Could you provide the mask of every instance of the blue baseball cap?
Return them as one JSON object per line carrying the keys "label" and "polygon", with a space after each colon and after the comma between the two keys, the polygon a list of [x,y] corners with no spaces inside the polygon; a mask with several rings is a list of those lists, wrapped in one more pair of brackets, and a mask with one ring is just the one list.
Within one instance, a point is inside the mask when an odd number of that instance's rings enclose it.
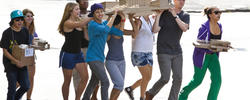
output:
{"label": "blue baseball cap", "polygon": [[94,12],[98,9],[104,9],[102,4],[98,3],[96,3],[92,5],[91,8],[91,13],[87,16],[89,17],[93,17]]}
{"label": "blue baseball cap", "polygon": [[13,11],[12,11],[10,15],[11,19],[17,18],[20,17],[24,17],[24,16],[21,10],[15,10]]}

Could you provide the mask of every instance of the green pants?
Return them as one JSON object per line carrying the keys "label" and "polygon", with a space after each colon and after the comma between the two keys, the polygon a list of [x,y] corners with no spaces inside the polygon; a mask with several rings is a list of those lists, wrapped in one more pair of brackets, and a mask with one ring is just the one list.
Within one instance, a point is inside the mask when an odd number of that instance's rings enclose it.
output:
{"label": "green pants", "polygon": [[182,89],[179,96],[179,100],[187,100],[189,94],[197,87],[201,84],[208,68],[209,72],[210,70],[211,76],[211,84],[209,92],[207,99],[208,100],[217,100],[217,97],[220,89],[221,83],[221,71],[219,62],[218,58],[216,54],[206,54],[204,63],[202,69],[201,69],[198,67],[194,66],[194,73],[195,71],[193,78],[189,84]]}

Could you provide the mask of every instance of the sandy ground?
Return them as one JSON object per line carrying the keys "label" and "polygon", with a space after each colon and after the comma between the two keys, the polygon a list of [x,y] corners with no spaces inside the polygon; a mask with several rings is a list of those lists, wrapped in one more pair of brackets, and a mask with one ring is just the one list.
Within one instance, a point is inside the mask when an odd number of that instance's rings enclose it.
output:
{"label": "sandy ground", "polygon": [[[52,1],[54,0],[39,1],[23,0],[25,1],[13,0],[9,0],[7,1],[0,1],[0,17],[1,15],[0,33],[10,26],[7,25],[10,20],[9,14],[12,10],[28,8],[32,9],[35,15],[36,30],[40,38],[42,38],[48,41],[54,49],[43,51],[37,51],[37,59],[35,81],[35,85],[32,97],[33,100],[62,100],[61,87],[63,81],[63,77],[61,68],[58,68],[60,50],[65,38],[58,33],[57,28],[61,18],[66,1]],[[248,90],[250,89],[250,82],[248,77],[250,76],[250,68],[248,63],[250,55],[249,51],[250,49],[249,45],[250,39],[249,31],[250,13],[224,13],[222,16],[220,21],[223,26],[223,40],[227,40],[232,42],[232,46],[246,49],[246,51],[239,51],[231,50],[227,53],[221,53],[220,57],[222,76],[222,84],[218,100],[248,100],[250,99]],[[187,85],[192,78],[193,74],[193,69],[192,58],[193,48],[192,43],[196,38],[197,33],[200,26],[207,18],[200,13],[191,13],[190,29],[184,33],[181,40],[181,44],[183,48],[183,55],[184,59],[183,70],[183,86]],[[137,68],[132,66],[130,58],[131,48],[131,37],[125,35],[124,49],[126,64],[126,73],[125,86],[129,86],[141,77]],[[206,100],[210,85],[210,75],[208,71],[201,85],[190,94],[189,100]],[[6,99],[7,89],[7,81],[3,65],[0,63],[0,100]],[[159,67],[157,61],[156,51],[154,48],[154,58],[153,75],[148,87],[149,90],[152,86],[160,77]],[[155,100],[167,100],[172,82],[172,78],[166,86],[156,95]],[[75,96],[72,83],[71,83],[69,100],[73,100]],[[127,100],[129,99],[126,93],[122,92],[118,100]],[[140,98],[139,87],[134,91],[136,99]],[[131,27],[127,21],[126,29],[130,29]],[[110,80],[110,92],[113,86],[112,82]],[[2,57],[0,57],[0,61],[2,61]],[[101,98],[99,94],[97,98]],[[25,100],[26,96],[22,99]],[[1,51],[0,55],[2,55]]]}

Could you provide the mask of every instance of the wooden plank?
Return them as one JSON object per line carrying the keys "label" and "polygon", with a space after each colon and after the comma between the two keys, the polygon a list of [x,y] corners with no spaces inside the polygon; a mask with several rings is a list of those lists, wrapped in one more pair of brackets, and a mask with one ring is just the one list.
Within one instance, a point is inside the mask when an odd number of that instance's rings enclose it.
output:
{"label": "wooden plank", "polygon": [[103,5],[104,9],[105,12],[106,10],[119,5],[119,2],[102,2],[101,4]]}
{"label": "wooden plank", "polygon": [[[154,10],[158,10],[162,9],[160,10],[169,9],[171,7],[173,7],[173,5],[169,5],[168,0],[160,0],[152,2],[149,2],[152,0],[119,0],[119,2],[104,2],[102,3],[104,7],[105,13],[106,14],[111,14],[113,10],[118,10],[122,11],[126,14],[131,13],[135,13],[135,16],[142,16],[152,14],[154,13]],[[165,4],[162,4],[163,3]]]}
{"label": "wooden plank", "polygon": [[214,52],[226,52],[233,47],[230,46],[231,43],[227,41],[219,40],[212,40],[209,42],[207,42],[203,40],[199,40],[195,42],[193,42],[193,45],[198,48],[201,48],[208,49]]}
{"label": "wooden plank", "polygon": [[211,40],[210,43],[212,45],[225,46],[229,46],[231,43],[227,41],[219,40]]}

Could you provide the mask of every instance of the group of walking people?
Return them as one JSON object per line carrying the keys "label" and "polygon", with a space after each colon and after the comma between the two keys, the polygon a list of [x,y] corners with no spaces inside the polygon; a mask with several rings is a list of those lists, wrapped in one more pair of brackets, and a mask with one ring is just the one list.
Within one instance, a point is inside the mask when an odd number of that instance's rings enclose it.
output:
{"label": "group of walking people", "polygon": [[[69,2],[66,6],[60,23],[58,29],[59,33],[65,37],[65,41],[61,49],[59,57],[59,67],[62,67],[64,79],[62,86],[62,94],[64,100],[68,100],[70,83],[73,75],[73,80],[75,92],[75,100],[97,100],[96,96],[100,84],[101,90],[101,100],[117,100],[124,87],[126,64],[124,57],[123,44],[124,39],[122,35],[130,35],[132,38],[132,46],[131,61],[133,66],[137,66],[142,78],[138,80],[133,84],[125,88],[125,91],[131,100],[134,100],[133,90],[140,86],[140,100],[152,100],[163,87],[164,85],[168,83],[172,72],[173,81],[168,100],[187,100],[189,95],[194,89],[200,85],[208,68],[211,73],[211,85],[207,100],[216,100],[220,89],[221,81],[220,65],[218,60],[219,52],[213,52],[207,49],[195,48],[193,53],[194,75],[190,83],[181,90],[182,76],[183,60],[182,49],[180,44],[180,40],[183,33],[189,29],[190,15],[182,10],[186,0],[173,0],[175,6],[166,10],[157,10],[155,16],[149,15],[136,17],[133,13],[127,15],[133,29],[129,30],[124,28],[126,19],[125,14],[121,11],[114,10],[112,14],[108,14],[108,18],[104,21],[104,9],[102,4],[96,3],[91,6],[91,11],[87,12],[88,4],[88,0],[76,0],[77,3]],[[22,11],[14,10],[11,15],[10,27],[3,32],[0,46],[3,48],[3,63],[5,68],[6,76],[8,80],[8,89],[7,100],[19,100],[27,91],[27,100],[31,99],[35,70],[35,64],[31,66],[25,66],[11,54],[13,45],[28,44],[32,44],[33,39],[37,36],[34,25],[33,11],[26,9]],[[221,12],[217,7],[207,7],[204,12],[208,19],[200,28],[197,38],[199,40],[204,40],[208,42],[212,39],[221,39],[222,27],[218,22],[220,18]],[[156,40],[154,34],[158,33],[157,44],[157,55],[161,76],[157,82],[147,91],[148,84],[152,76],[153,62],[153,45]],[[110,85],[106,69],[114,85],[110,95],[108,90]],[[108,46],[108,52],[106,57],[104,53],[106,42]],[[88,64],[91,71],[91,76],[90,81],[88,74]],[[19,87],[17,88],[17,83]]]}

